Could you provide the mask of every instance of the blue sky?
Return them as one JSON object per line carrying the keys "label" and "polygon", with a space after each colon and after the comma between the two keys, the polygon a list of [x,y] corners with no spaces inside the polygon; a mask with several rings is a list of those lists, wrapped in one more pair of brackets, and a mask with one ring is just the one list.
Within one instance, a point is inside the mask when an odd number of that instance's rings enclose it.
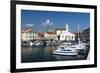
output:
{"label": "blue sky", "polygon": [[66,23],[67,23],[69,27],[69,31],[72,32],[77,32],[78,30],[78,23],[80,27],[80,31],[81,31],[90,27],[90,14],[88,13],[84,13],[80,12],[82,13],[76,12],[62,12],[48,11],[44,11],[30,10],[21,10],[21,27],[22,29],[27,28],[32,28],[34,32],[35,31],[40,32],[45,32],[47,29],[47,27],[45,26],[49,25],[52,30],[54,30],[58,28],[65,28]]}

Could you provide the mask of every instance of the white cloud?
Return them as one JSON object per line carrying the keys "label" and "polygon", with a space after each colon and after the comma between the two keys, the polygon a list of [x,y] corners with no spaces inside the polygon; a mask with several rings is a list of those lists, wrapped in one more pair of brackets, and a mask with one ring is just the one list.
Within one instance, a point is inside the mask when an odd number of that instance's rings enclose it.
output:
{"label": "white cloud", "polygon": [[42,23],[43,27],[44,26],[48,25],[46,23]]}
{"label": "white cloud", "polygon": [[50,24],[50,20],[48,18],[45,23]]}
{"label": "white cloud", "polygon": [[43,26],[47,26],[50,25],[50,27],[53,23],[49,20],[51,19],[47,19],[44,23],[42,23]]}
{"label": "white cloud", "polygon": [[52,21],[50,24],[51,25],[53,25]]}
{"label": "white cloud", "polygon": [[35,25],[33,24],[27,24],[24,26],[32,27]]}

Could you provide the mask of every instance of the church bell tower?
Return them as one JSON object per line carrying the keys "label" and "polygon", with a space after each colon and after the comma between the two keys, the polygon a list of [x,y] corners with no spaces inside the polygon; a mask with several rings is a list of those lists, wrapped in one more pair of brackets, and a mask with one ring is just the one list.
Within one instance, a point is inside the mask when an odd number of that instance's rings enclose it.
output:
{"label": "church bell tower", "polygon": [[66,26],[66,32],[69,32],[69,28],[67,23]]}

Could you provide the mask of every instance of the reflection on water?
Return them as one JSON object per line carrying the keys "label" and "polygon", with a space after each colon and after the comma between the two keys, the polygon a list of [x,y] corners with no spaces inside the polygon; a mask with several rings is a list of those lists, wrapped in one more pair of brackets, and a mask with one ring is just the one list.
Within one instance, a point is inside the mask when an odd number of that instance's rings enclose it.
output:
{"label": "reflection on water", "polygon": [[21,59],[22,63],[29,62],[39,62],[52,61],[58,61],[71,60],[81,60],[86,59],[88,54],[89,48],[87,48],[86,52],[85,50],[85,55],[69,56],[53,55],[55,54],[53,54],[53,50],[57,48],[56,46],[48,46],[44,47],[40,46],[22,46],[21,53]]}

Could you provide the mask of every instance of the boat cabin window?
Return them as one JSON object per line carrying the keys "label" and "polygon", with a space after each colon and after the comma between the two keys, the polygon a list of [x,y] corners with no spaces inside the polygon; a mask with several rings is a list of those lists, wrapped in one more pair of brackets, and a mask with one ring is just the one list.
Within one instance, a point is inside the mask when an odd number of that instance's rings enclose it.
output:
{"label": "boat cabin window", "polygon": [[71,51],[73,50],[67,49],[67,51]]}

